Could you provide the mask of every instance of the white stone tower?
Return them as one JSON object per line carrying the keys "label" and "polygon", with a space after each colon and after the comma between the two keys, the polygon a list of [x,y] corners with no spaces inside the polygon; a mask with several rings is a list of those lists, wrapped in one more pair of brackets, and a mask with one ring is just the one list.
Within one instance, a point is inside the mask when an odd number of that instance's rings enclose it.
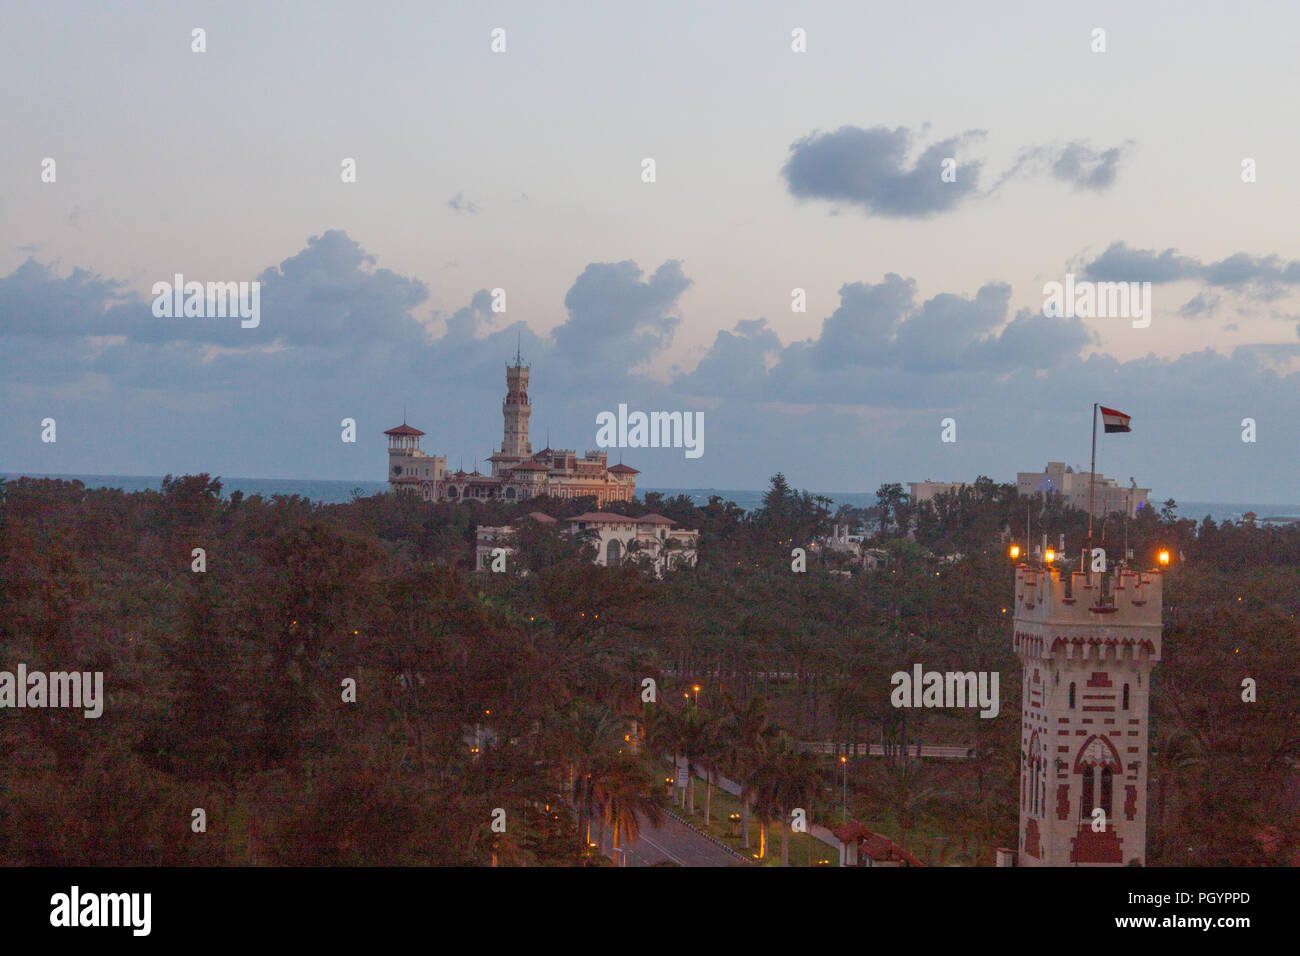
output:
{"label": "white stone tower", "polygon": [[529,421],[531,406],[527,393],[529,367],[523,365],[518,355],[514,366],[508,366],[506,372],[508,391],[503,403],[504,433],[501,456],[522,459],[531,456],[532,452],[529,436]]}
{"label": "white stone tower", "polygon": [[[1020,565],[1016,572],[1013,646],[1023,666],[1019,835],[1020,866],[1080,866],[1145,864],[1148,763],[1148,709],[1151,669],[1161,656],[1162,605],[1160,572],[1139,573],[1126,569],[1110,574],[1072,572],[1069,597],[1058,569]],[[1104,830],[1094,825],[1095,809],[1105,813]]]}

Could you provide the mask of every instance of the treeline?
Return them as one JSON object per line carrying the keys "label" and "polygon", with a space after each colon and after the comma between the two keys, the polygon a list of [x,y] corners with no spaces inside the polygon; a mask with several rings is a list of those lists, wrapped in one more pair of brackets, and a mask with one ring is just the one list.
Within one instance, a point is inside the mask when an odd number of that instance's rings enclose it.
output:
{"label": "treeline", "polygon": [[[560,518],[595,509],[595,501],[429,503],[385,494],[325,507],[294,497],[221,497],[220,482],[202,475],[168,479],[159,492],[128,494],[44,479],[0,484],[0,669],[103,670],[109,701],[98,721],[74,711],[0,710],[0,738],[6,769],[0,794],[0,860],[10,863],[570,864],[584,858],[586,823],[652,789],[623,758],[620,729],[686,713],[685,689],[702,688],[690,705],[721,716],[759,700],[790,740],[972,745],[971,761],[852,760],[848,786],[849,812],[935,861],[990,862],[993,847],[1016,843],[1019,667],[1010,649],[1011,566],[1004,548],[1024,519],[1025,500],[992,481],[908,511],[906,501],[889,500],[875,542],[893,554],[886,570],[849,569],[842,557],[810,549],[807,574],[791,572],[791,549],[814,543],[832,524],[831,504],[774,478],[762,508],[751,514],[717,498],[699,507],[684,496],[605,506],[634,515],[654,510],[703,533],[698,566],[666,574],[591,566],[570,538],[536,525],[520,539],[528,576],[472,573],[474,529],[512,523],[536,509]],[[1103,527],[1108,543],[1126,532],[1142,567],[1160,546],[1181,554],[1166,579],[1165,659],[1156,667],[1151,804],[1151,863],[1281,862],[1296,844],[1297,692],[1293,662],[1300,658],[1300,529],[1190,522],[1167,512]],[[1002,707],[996,719],[891,708],[889,674],[920,661],[927,669],[999,671]],[[1087,515],[1048,509],[1033,521],[1081,543]],[[839,787],[814,807],[823,822],[838,822]],[[642,702],[645,677],[658,684],[659,704]],[[1243,678],[1257,681],[1258,702],[1241,701]],[[489,826],[498,807],[510,822],[504,835]],[[207,832],[195,833],[195,809],[203,809]]]}

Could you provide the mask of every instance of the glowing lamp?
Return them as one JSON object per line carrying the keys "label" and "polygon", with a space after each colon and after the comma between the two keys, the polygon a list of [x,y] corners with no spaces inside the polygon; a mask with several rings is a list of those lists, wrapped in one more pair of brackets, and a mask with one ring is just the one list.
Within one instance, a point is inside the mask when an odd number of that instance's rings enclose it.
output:
{"label": "glowing lamp", "polygon": [[1161,565],[1165,566],[1169,564],[1170,558],[1169,552],[1166,550],[1161,550],[1158,555],[1158,560]]}
{"label": "glowing lamp", "polygon": [[1010,558],[1014,560],[1020,557],[1020,549],[1018,545],[1013,544],[1010,548]]}
{"label": "glowing lamp", "polygon": [[1045,553],[1045,559],[1048,564],[1050,564],[1054,561],[1055,557],[1055,550],[1051,548],[1048,548]]}

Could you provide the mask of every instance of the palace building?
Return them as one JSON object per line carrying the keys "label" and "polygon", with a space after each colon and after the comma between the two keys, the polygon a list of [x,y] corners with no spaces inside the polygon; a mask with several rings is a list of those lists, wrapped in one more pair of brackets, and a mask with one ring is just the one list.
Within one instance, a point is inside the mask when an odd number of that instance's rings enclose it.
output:
{"label": "palace building", "polygon": [[1162,575],[1157,571],[1141,573],[1120,566],[1110,574],[1072,571],[1068,590],[1058,568],[1021,565],[1016,569],[1013,647],[1023,666],[1019,835],[1019,864],[1034,866],[1144,865],[1145,861],[1150,685],[1153,666],[1162,656]]}
{"label": "palace building", "polygon": [[504,432],[501,448],[487,459],[491,464],[491,473],[447,471],[445,456],[428,454],[420,448],[420,439],[425,433],[405,423],[388,431],[388,478],[391,491],[419,495],[426,500],[495,499],[509,501],[545,496],[569,499],[595,497],[599,508],[612,501],[628,501],[634,498],[637,469],[619,463],[610,467],[605,451],[588,451],[580,458],[575,450],[548,448],[534,454],[529,439],[530,402],[527,391],[530,369],[517,356],[515,364],[506,366],[507,393],[503,402]]}

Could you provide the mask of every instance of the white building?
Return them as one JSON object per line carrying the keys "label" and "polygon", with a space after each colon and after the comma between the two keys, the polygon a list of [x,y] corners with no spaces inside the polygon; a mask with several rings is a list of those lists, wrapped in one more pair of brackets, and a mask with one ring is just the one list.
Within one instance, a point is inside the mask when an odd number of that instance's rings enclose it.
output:
{"label": "white building", "polygon": [[[696,565],[699,531],[677,528],[672,520],[654,513],[637,518],[605,512],[588,512],[566,520],[567,532],[574,535],[588,534],[596,551],[595,563],[604,566],[617,566],[632,561],[647,560],[660,577],[668,569]],[[475,570],[486,571],[491,569],[493,549],[505,548],[508,568],[516,549],[513,543],[515,530],[512,526],[484,527],[477,528]],[[556,519],[539,512],[532,512],[527,517],[544,524],[556,525]]]}
{"label": "white building", "polygon": [[[1075,471],[1063,462],[1049,462],[1042,472],[1018,472],[1017,487],[1020,494],[1029,496],[1057,494],[1061,496],[1065,503],[1082,510],[1088,510],[1090,472]],[[1150,489],[1137,487],[1135,480],[1130,478],[1130,487],[1122,487],[1116,480],[1097,473],[1095,479],[1094,516],[1103,516],[1115,512],[1122,512],[1132,519],[1141,510],[1149,506]]]}
{"label": "white building", "polygon": [[914,506],[924,501],[930,500],[943,493],[959,491],[967,486],[967,483],[959,482],[937,482],[928,479],[922,482],[909,482],[909,503]]}

